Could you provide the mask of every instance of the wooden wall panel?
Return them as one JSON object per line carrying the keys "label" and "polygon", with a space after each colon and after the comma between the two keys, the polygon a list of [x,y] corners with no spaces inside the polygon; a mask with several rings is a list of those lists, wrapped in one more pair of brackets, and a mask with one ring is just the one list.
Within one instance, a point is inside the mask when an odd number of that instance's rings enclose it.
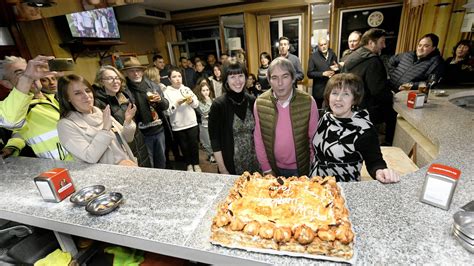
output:
{"label": "wooden wall panel", "polygon": [[[461,6],[466,3],[466,0],[455,0],[453,4],[453,9],[451,15],[451,19],[449,23],[448,29],[461,29],[465,13],[465,9]],[[442,49],[443,57],[446,59],[452,55],[452,48],[456,45],[459,40],[463,39],[462,33],[458,30],[448,30],[444,47],[443,51]]]}
{"label": "wooden wall panel", "polygon": [[381,4],[392,3],[395,1],[391,0],[376,0],[378,1],[370,0],[334,0],[333,2],[336,7],[337,5],[337,8],[345,8],[357,6],[370,6],[376,4]]}
{"label": "wooden wall panel", "polygon": [[434,33],[440,37],[440,41],[438,46],[441,52],[443,51],[446,39],[453,6],[452,4],[453,0],[444,0],[442,5],[438,5],[437,1],[428,1],[428,3],[424,5],[425,7],[423,14],[423,19],[421,24],[421,28],[419,32],[418,39],[422,37],[425,34],[430,33]]}
{"label": "wooden wall panel", "polygon": [[54,21],[50,18],[46,18],[48,19],[43,19],[43,23],[45,27],[45,33],[48,40],[51,47],[52,53],[50,53],[56,57],[63,58],[72,57],[72,56],[69,50],[65,48],[61,47],[61,45],[63,41],[63,36],[65,33],[60,31],[56,26]]}
{"label": "wooden wall panel", "polygon": [[259,60],[258,48],[257,25],[257,20],[255,15],[250,13],[245,12],[244,15],[246,48],[246,56],[249,73],[258,74]]}
{"label": "wooden wall panel", "polygon": [[[260,53],[265,52],[271,54],[271,46],[270,29],[269,24],[270,26],[270,16],[268,15],[261,15],[257,16],[257,32],[258,50],[258,54],[262,54]],[[260,62],[258,59],[258,63],[260,66]]]}
{"label": "wooden wall panel", "polygon": [[42,16],[46,18],[48,17],[52,17],[66,14],[70,13],[79,12],[84,10],[80,0],[66,0],[68,1],[60,0],[55,0],[57,4],[51,7],[45,8],[40,8]]}
{"label": "wooden wall panel", "polygon": [[465,12],[463,6],[466,0],[443,0],[421,1],[405,0],[403,12],[399,37],[399,41],[397,47],[397,53],[408,51],[415,50],[419,39],[424,35],[431,32],[435,33],[440,37],[440,41],[438,47],[444,58],[446,58],[452,55],[452,48],[463,36],[460,30]]}
{"label": "wooden wall panel", "polygon": [[119,28],[121,36],[121,40],[127,44],[118,46],[115,48],[119,51],[128,53],[145,54],[152,53],[155,46],[156,48],[156,44],[154,36],[154,27],[150,25],[146,25],[126,24],[120,23]]}
{"label": "wooden wall panel", "polygon": [[[163,27],[162,27],[165,38],[164,40],[166,49],[168,49],[167,42],[174,42],[178,41],[176,31],[174,25],[163,25]],[[176,65],[179,61],[180,56],[181,56],[179,48],[179,47],[174,46],[176,47],[173,47],[173,54],[175,61]],[[171,60],[169,57],[169,53],[167,52],[166,54],[168,58],[167,62],[171,64]]]}
{"label": "wooden wall panel", "polygon": [[182,23],[187,24],[191,23],[212,17],[218,17],[221,15],[233,14],[242,12],[257,13],[268,13],[277,10],[282,10],[283,12],[287,12],[293,8],[306,7],[308,4],[308,0],[293,0],[291,1],[271,1],[271,3],[265,2],[260,2],[254,3],[235,6],[224,7],[218,8],[211,8],[203,10],[187,12],[178,12],[171,15],[171,19],[174,24],[178,24]]}
{"label": "wooden wall panel", "polygon": [[19,22],[18,24],[21,30],[23,36],[27,45],[29,51],[32,57],[42,54],[43,55],[54,55],[54,52],[50,44],[45,26],[42,19],[38,20],[23,22]]}

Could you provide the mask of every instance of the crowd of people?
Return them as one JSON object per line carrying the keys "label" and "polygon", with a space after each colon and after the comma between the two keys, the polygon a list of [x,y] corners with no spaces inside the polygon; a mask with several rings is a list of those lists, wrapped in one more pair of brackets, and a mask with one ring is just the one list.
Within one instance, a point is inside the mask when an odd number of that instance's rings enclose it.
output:
{"label": "crowd of people", "polygon": [[248,73],[245,61],[221,55],[218,62],[215,55],[209,55],[205,61],[199,57],[193,61],[181,56],[178,66],[166,66],[162,55],[153,56],[153,66],[145,67],[134,57],[124,58],[121,70],[111,66],[101,66],[92,84],[77,74],[64,75],[49,71],[47,62],[53,57],[39,56],[29,61],[16,57],[6,57],[3,84],[11,89],[0,101],[0,123],[3,144],[1,157],[19,156],[26,146],[31,148],[33,156],[51,159],[145,167],[170,168],[170,154],[185,163],[187,171],[202,172],[199,162],[199,147],[201,143],[210,163],[216,163],[220,174],[240,174],[245,171],[288,177],[306,175],[334,175],[338,181],[359,181],[362,162],[366,162],[368,172],[375,179],[383,183],[399,182],[399,175],[387,167],[382,157],[376,124],[385,123],[386,141],[389,145],[393,138],[396,114],[392,107],[393,93],[403,89],[405,83],[411,83],[413,89],[433,75],[448,82],[469,82],[472,78],[471,41],[460,41],[453,50],[453,55],[445,62],[437,49],[438,37],[429,33],[420,39],[416,51],[394,55],[388,62],[388,70],[379,55],[385,46],[386,32],[380,29],[371,29],[364,33],[354,32],[349,35],[349,48],[339,60],[326,39],[319,40],[317,47],[309,59],[307,77],[313,79],[312,95],[296,88],[304,76],[299,58],[289,52],[289,39],[283,36],[279,40],[279,56],[273,60],[268,53],[261,53],[258,74]]}
{"label": "crowd of people", "polygon": [[466,83],[470,84],[474,83],[474,63],[472,47],[472,41],[462,39],[453,49],[453,56],[444,61],[438,48],[439,38],[436,34],[431,33],[423,35],[419,40],[415,51],[411,51],[394,55],[385,60],[381,55],[383,50],[386,46],[385,42],[387,34],[383,29],[373,28],[363,33],[356,31],[350,33],[348,40],[349,48],[343,52],[340,61],[332,49],[328,48],[328,40],[324,38],[320,39],[317,46],[308,63],[308,77],[313,79],[312,95],[320,107],[323,102],[327,104],[323,97],[327,82],[337,73],[353,73],[362,79],[364,87],[364,96],[360,104],[361,108],[367,109],[372,124],[384,127],[385,136],[384,145],[391,145],[394,136],[397,113],[393,109],[393,93],[408,89],[417,90],[419,84],[426,84],[430,82],[454,85]]}

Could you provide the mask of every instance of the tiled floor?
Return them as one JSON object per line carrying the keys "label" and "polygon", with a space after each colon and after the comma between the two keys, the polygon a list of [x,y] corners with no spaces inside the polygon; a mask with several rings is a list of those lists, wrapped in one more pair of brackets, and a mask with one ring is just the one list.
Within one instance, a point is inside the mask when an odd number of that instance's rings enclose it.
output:
{"label": "tiled floor", "polygon": [[[218,172],[217,164],[215,163],[211,163],[207,160],[207,156],[206,152],[202,149],[199,149],[199,152],[200,166],[203,172],[216,173]],[[184,162],[175,162],[173,156],[170,156],[171,164],[172,168],[176,170],[186,170],[186,166]]]}

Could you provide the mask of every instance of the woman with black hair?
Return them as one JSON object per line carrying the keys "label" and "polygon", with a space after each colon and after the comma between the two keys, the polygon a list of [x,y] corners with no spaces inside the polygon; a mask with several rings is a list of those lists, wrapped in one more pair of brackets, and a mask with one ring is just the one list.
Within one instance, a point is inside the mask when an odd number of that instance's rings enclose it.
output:
{"label": "woman with black hair", "polygon": [[468,40],[460,40],[453,48],[453,56],[448,58],[446,61],[446,71],[443,83],[450,84],[470,83],[474,82],[474,60],[472,57],[473,52],[472,47],[472,41]]}
{"label": "woman with black hair", "polygon": [[261,64],[259,68],[258,75],[258,82],[260,85],[262,92],[263,92],[269,89],[270,87],[267,77],[267,73],[269,65],[270,64],[272,60],[270,55],[266,52],[262,52],[260,55],[260,60]]}
{"label": "woman with black hair", "polygon": [[245,66],[238,62],[233,62],[226,66],[223,72],[223,88],[226,93],[217,98],[212,105],[209,115],[209,133],[214,154],[215,160],[217,161],[219,172],[223,174],[241,174],[245,171],[253,172],[259,170],[254,145],[253,133],[255,126],[255,121],[252,112],[255,100],[255,97],[247,93],[245,87],[248,75]]}
{"label": "woman with black hair", "polygon": [[209,77],[210,82],[211,81],[213,89],[214,89],[215,97],[217,97],[221,96],[223,92],[222,89],[222,84],[223,86],[222,79],[222,66],[219,64],[215,64],[213,67],[213,73],[211,77]]}
{"label": "woman with black hair", "polygon": [[187,171],[202,172],[199,163],[199,153],[198,136],[199,132],[197,119],[195,110],[199,105],[198,99],[191,89],[183,85],[181,70],[175,66],[170,69],[170,79],[171,85],[167,87],[164,93],[169,102],[168,112],[170,115],[170,120],[173,134],[176,138],[180,148],[183,153],[184,159],[187,166]]}

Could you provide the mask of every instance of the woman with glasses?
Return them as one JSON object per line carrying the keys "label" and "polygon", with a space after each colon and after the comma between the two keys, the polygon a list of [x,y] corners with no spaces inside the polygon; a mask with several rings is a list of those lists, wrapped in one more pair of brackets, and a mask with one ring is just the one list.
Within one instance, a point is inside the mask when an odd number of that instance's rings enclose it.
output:
{"label": "woman with glasses", "polygon": [[338,182],[360,181],[362,164],[365,161],[369,174],[375,179],[383,183],[393,183],[399,181],[399,175],[392,170],[387,168],[386,162],[383,160],[376,131],[369,119],[369,114],[366,109],[359,110],[358,105],[362,102],[363,94],[363,84],[361,79],[356,75],[348,73],[334,75],[327,83],[324,94],[324,100],[329,109],[320,120],[312,142],[315,150],[315,157],[312,165],[311,176],[335,176]]}
{"label": "woman with glasses", "polygon": [[[125,113],[130,103],[134,103],[134,99],[131,93],[126,86],[125,78],[114,66],[102,66],[98,71],[96,75],[94,87],[95,97],[95,106],[96,106],[103,110],[108,105],[110,106],[111,114],[119,123],[123,124],[125,119]],[[133,140],[129,145],[134,155],[138,161],[138,165],[142,167],[151,167],[150,158],[144,140],[143,136],[140,130],[136,130]]]}

